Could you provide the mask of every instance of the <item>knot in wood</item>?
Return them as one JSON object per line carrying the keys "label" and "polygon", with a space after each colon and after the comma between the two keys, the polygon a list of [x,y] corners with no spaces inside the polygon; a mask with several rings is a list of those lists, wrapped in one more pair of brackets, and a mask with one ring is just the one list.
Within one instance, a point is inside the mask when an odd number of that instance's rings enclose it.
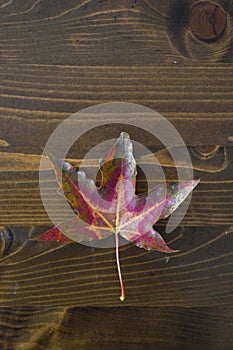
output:
{"label": "knot in wood", "polygon": [[216,41],[223,33],[226,27],[227,21],[227,15],[225,11],[221,7],[214,3],[206,1],[207,2],[200,2],[194,5],[192,8],[189,21],[189,26],[191,31],[199,40],[208,41]]}
{"label": "knot in wood", "polygon": [[200,145],[198,146],[192,147],[192,151],[198,158],[203,159],[208,159],[213,157],[218,151],[220,147],[221,146],[215,145]]}

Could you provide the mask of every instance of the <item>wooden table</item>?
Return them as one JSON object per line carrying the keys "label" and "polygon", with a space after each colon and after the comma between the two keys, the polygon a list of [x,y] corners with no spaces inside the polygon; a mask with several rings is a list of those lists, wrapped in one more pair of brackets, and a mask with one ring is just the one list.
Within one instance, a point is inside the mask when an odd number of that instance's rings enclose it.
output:
{"label": "wooden table", "polygon": [[[233,98],[232,88],[233,68],[232,1],[144,0],[53,0],[0,0],[0,75],[1,79],[0,128],[0,235],[1,271],[0,348],[4,350],[38,350],[42,349],[61,350],[117,349],[228,350],[232,348],[233,306],[233,264],[232,260],[233,226],[232,196],[233,192]],[[156,252],[148,252],[131,245],[122,247],[120,252],[127,297],[124,303],[119,302],[119,288],[115,263],[114,249],[96,249],[76,243],[38,242],[33,239],[52,225],[41,201],[38,178],[41,150],[56,127],[70,115],[86,107],[101,103],[116,101],[136,103],[155,109],[169,120],[179,132],[189,150],[193,165],[195,178],[201,178],[201,182],[193,194],[189,210],[179,227],[166,237],[175,249],[180,249],[180,253],[169,256]],[[100,128],[80,139],[68,155],[76,163],[96,144],[110,137],[117,137],[123,126]],[[149,135],[133,130],[135,138],[156,154],[164,168],[167,179],[173,179],[176,175],[174,164],[167,150]],[[138,178],[138,192],[146,188],[145,179],[142,174]],[[51,190],[51,200],[56,204],[56,194]],[[164,221],[159,228],[163,235],[166,227]],[[86,118],[87,128],[91,125],[91,119]]]}

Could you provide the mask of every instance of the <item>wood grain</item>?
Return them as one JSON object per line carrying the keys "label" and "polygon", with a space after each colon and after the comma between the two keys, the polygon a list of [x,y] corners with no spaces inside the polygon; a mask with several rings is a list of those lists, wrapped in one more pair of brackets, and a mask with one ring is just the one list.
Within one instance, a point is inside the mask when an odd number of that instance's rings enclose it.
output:
{"label": "wood grain", "polygon": [[[4,2],[0,11],[1,29],[0,33],[1,65],[0,69],[1,85],[1,129],[0,138],[9,143],[13,151],[29,153],[29,151],[37,153],[45,144],[49,136],[59,123],[71,114],[87,106],[105,102],[120,101],[143,104],[161,113],[173,123],[187,144],[227,144],[232,136],[232,56],[230,27],[220,42],[214,44],[202,43],[192,36],[187,27],[178,34],[172,26],[182,22],[179,18],[175,4],[180,3],[180,12],[188,12],[188,1],[177,2],[165,1],[161,4],[150,0],[137,2],[126,0],[112,4],[112,1],[73,1],[66,4],[58,0],[52,5],[44,1],[28,1],[26,6],[16,1]],[[231,22],[230,1],[225,1],[225,6],[228,16],[228,27]],[[20,135],[16,142],[15,137],[16,133]],[[195,51],[201,56],[196,58]]]}
{"label": "wood grain", "polygon": [[[1,120],[2,124],[0,138],[9,143],[9,151],[27,153],[29,149],[35,153],[39,153],[53,131],[66,117],[86,107],[100,103],[119,101],[141,104],[156,110],[168,119],[176,128],[186,143],[191,145],[206,144],[214,144],[227,145],[232,135],[232,86],[233,70],[225,66],[211,67],[202,66],[194,67],[187,67],[182,65],[178,67],[152,66],[130,68],[126,67],[97,67],[53,66],[23,65],[11,64],[6,66],[3,64],[0,69],[2,87],[1,104]],[[79,122],[86,123],[87,128],[96,126],[93,122],[86,119]],[[106,116],[103,121],[108,124],[114,121]],[[15,142],[15,134],[20,134],[20,138]],[[148,123],[146,117],[144,123]],[[133,124],[133,118],[129,121]],[[97,119],[101,117],[97,115]]]}
{"label": "wood grain", "polygon": [[11,350],[22,349],[27,350],[36,349],[41,350],[48,349],[61,350],[65,349],[74,350],[95,350],[99,348],[106,350],[108,349],[139,350],[145,349],[154,350],[164,349],[169,350],[205,349],[212,350],[218,349],[227,350],[231,349],[232,340],[231,335],[233,323],[231,318],[232,306],[212,308],[197,308],[193,309],[169,307],[157,308],[132,308],[128,307],[122,308],[54,308],[37,308],[1,309],[0,313],[1,319],[0,343],[3,350]]}
{"label": "wood grain", "polygon": [[[232,278],[232,227],[216,226],[214,227],[177,228],[167,239],[171,246],[175,249],[181,249],[180,253],[167,256],[157,252],[148,252],[131,245],[121,247],[121,261],[126,291],[126,300],[123,306],[170,306],[193,307],[225,304],[232,302],[232,287],[230,282]],[[0,294],[2,307],[19,306],[91,306],[97,305],[112,306],[119,306],[119,284],[117,275],[114,249],[104,249],[89,247],[76,243],[63,244],[54,242],[40,242],[32,240],[38,233],[38,227],[26,236],[32,239],[26,239],[17,244],[19,232],[11,226],[12,240],[16,245],[8,248],[1,260],[1,276],[2,286]],[[164,230],[160,227],[159,231],[165,236]],[[46,229],[41,228],[41,233]]]}
{"label": "wood grain", "polygon": [[[120,0],[53,0],[0,0],[0,247],[1,269],[0,312],[0,348],[4,350],[141,349],[187,350],[208,349],[230,350],[232,346],[232,250],[233,212],[232,208],[233,96],[232,82],[233,74],[233,0],[205,1],[204,8],[218,8],[217,21],[220,13],[225,22],[211,24],[204,17],[201,27],[196,25],[192,10],[199,1],[192,0]],[[94,104],[116,101],[137,103],[158,111],[173,124],[189,147],[195,178],[201,178],[201,183],[194,192],[190,208],[182,223],[168,238],[171,246],[182,251],[169,257],[155,252],[147,252],[131,245],[122,247],[120,252],[127,299],[123,305],[118,303],[119,291],[114,250],[91,248],[75,243],[65,245],[35,242],[34,238],[52,225],[42,205],[39,190],[38,173],[41,151],[54,129],[70,115]],[[117,137],[123,126],[114,124],[108,128],[100,128],[84,135],[73,147],[67,156],[76,165],[93,146],[109,137]],[[166,149],[152,135],[124,126],[128,132],[155,154],[162,165],[167,179],[176,179],[174,163]],[[208,159],[197,152],[204,146],[216,146],[217,151]],[[148,187],[140,167],[136,190],[143,191]],[[56,200],[56,184],[52,182],[47,185],[52,206]],[[79,117],[79,124],[88,128],[94,125],[91,117]],[[110,124],[115,120],[113,116],[95,114],[94,118]],[[211,43],[206,39],[221,23],[225,25]],[[151,156],[138,160],[139,166],[151,167]],[[131,124],[138,119],[134,114],[127,119]],[[151,120],[146,117],[142,121],[150,128]],[[96,169],[97,159],[93,159],[90,170]],[[158,228],[163,235],[165,222],[161,222]],[[58,218],[63,219],[62,212],[57,212]],[[46,172],[51,173],[49,164]]]}
{"label": "wood grain", "polygon": [[[0,206],[0,224],[3,225],[13,224],[52,225],[50,220],[43,206],[40,194],[38,169],[39,171],[40,155],[35,155],[13,154],[2,152],[0,155],[2,162],[0,166],[0,192],[2,195]],[[188,212],[182,222],[182,226],[226,225],[233,225],[233,219],[232,201],[233,165],[231,159],[233,155],[233,150],[231,147],[227,149],[220,149],[218,153],[211,159],[200,159],[190,152],[195,172],[194,175],[195,179],[201,178],[201,182],[193,193],[190,207]],[[166,181],[173,181],[177,178],[175,165],[167,150],[163,149],[153,153],[150,157],[145,156],[138,159],[138,165],[145,169],[150,170],[150,174],[154,174],[153,168],[156,175],[156,169],[155,160],[151,159],[154,153],[159,161],[158,170],[162,164],[165,175]],[[61,198],[57,193],[58,185],[51,169],[51,165],[48,161],[46,180],[41,182],[42,188],[46,189],[46,198],[48,198],[50,208],[53,209],[53,214],[57,221],[65,221],[72,217],[64,213],[63,208],[59,207],[57,201]],[[157,177],[145,178],[139,167],[139,173],[137,179],[137,188],[138,192],[146,191],[148,184],[152,187],[158,182],[164,179]],[[91,177],[98,173],[98,159],[90,159],[90,166],[86,168],[89,172]],[[80,165],[80,159],[70,159],[76,165]],[[74,150],[72,154],[77,154]],[[177,219],[182,214],[178,214]]]}

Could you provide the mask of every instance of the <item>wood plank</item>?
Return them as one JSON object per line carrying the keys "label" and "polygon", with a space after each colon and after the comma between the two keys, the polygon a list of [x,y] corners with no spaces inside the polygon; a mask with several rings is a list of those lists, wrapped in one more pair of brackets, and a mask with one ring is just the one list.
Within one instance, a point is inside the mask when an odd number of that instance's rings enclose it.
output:
{"label": "wood plank", "polygon": [[[229,350],[232,346],[232,240],[233,224],[232,195],[233,89],[232,0],[198,3],[199,9],[193,2],[184,0],[120,0],[72,0],[68,1],[26,0],[0,0],[0,258],[1,281],[0,300],[0,348],[4,350],[118,349],[215,350]],[[52,226],[39,198],[38,173],[41,150],[56,127],[70,115],[86,107],[101,103],[117,101],[136,103],[149,107],[165,116],[176,128],[188,146],[217,145],[217,152],[208,159],[198,154],[197,148],[189,147],[196,178],[201,178],[201,183],[194,192],[190,208],[181,225],[167,237],[164,231],[166,222],[159,223],[158,229],[172,247],[181,251],[170,256],[156,252],[148,252],[131,245],[121,247],[120,252],[127,299],[123,305],[119,300],[119,290],[114,249],[97,249],[74,243],[64,245],[48,242],[41,243],[33,239]],[[174,164],[167,150],[152,136],[129,126],[113,125],[114,115],[97,115],[93,117],[112,124],[109,128],[101,128],[85,135],[71,149],[67,157],[77,166],[87,151],[106,138],[115,137],[124,129],[155,153],[163,168],[167,179],[176,179]],[[137,191],[144,191],[147,187],[143,173],[139,168]],[[80,126],[94,127],[90,117],[79,115]],[[56,200],[55,183],[50,183],[47,190],[53,204]],[[196,19],[201,6],[205,7],[204,21],[196,26]],[[151,166],[151,158],[138,159],[138,165]],[[139,118],[136,114],[126,118],[132,125]],[[143,122],[150,127],[154,122],[145,116]],[[97,159],[93,159],[90,171],[96,168]],[[63,214],[58,211],[57,216],[62,220]]]}
{"label": "wood plank", "polygon": [[[0,157],[1,162],[0,169],[0,192],[1,196],[0,209],[0,224],[3,225],[13,224],[52,225],[50,220],[43,206],[40,194],[39,185],[39,176],[38,172],[40,160],[40,155],[30,155],[1,152]],[[201,178],[201,182],[193,192],[190,208],[187,213],[182,222],[182,226],[227,225],[233,225],[232,194],[232,184],[233,164],[228,160],[232,158],[233,150],[231,147],[225,150],[221,149],[212,159],[201,159],[197,157],[190,151],[194,168],[194,178]],[[57,191],[58,186],[54,178],[50,163],[48,161],[48,173],[44,186],[46,186],[47,196],[55,217],[59,222],[68,220],[72,216],[66,216],[62,208],[57,206],[57,202],[59,198]],[[166,181],[174,181],[177,177],[174,163],[167,150],[163,149],[154,153],[163,167]],[[151,187],[162,180],[158,171],[156,179],[153,174],[153,176],[146,181],[145,177],[139,167],[139,173],[137,177],[137,191],[142,192],[147,191],[148,182]],[[94,159],[90,161],[90,166],[86,168],[90,177],[96,176],[98,160]],[[138,165],[143,167],[154,174],[154,170],[151,172],[151,159],[146,157],[138,159]],[[77,165],[80,165],[80,159],[71,158],[71,162]],[[75,149],[71,154],[76,155],[76,149],[80,151],[78,144]],[[178,220],[181,214],[177,215]],[[162,221],[160,224],[165,225]],[[157,167],[154,168],[156,172]]]}
{"label": "wood plank", "polygon": [[72,1],[66,4],[60,0],[53,4],[32,0],[21,5],[16,0],[10,3],[4,2],[0,10],[0,37],[1,59],[0,75],[1,79],[1,124],[0,137],[14,147],[16,152],[24,152],[29,149],[36,154],[44,146],[51,133],[62,120],[85,107],[104,102],[121,101],[145,105],[161,113],[173,123],[187,144],[216,144],[225,145],[232,141],[232,100],[232,73],[231,21],[228,0],[221,5],[227,14],[227,27],[222,37],[215,43],[204,43],[194,37],[187,26],[180,29],[183,19],[179,17],[179,10],[184,12],[184,18],[190,10],[184,1],[180,4],[167,0],[162,3],[149,0],[137,2],[126,0],[120,2],[85,0]]}
{"label": "wood plank", "polygon": [[[27,66],[14,64],[14,67],[2,65],[1,80],[2,84],[1,107],[0,111],[2,121],[0,133],[0,137],[14,147],[13,150],[17,152],[28,152],[29,147],[32,152],[38,153],[60,122],[70,115],[86,107],[101,103],[120,101],[145,105],[160,113],[170,121],[178,131],[186,143],[190,145],[207,144],[215,144],[226,145],[232,142],[232,113],[233,109],[232,100],[231,75],[232,69],[226,72],[226,67],[213,67],[208,69],[204,66],[190,67],[182,66],[178,68],[159,66],[130,68],[115,67],[98,67],[50,66],[43,66],[31,65]],[[80,123],[86,122],[86,127],[94,127],[94,122],[80,119]],[[112,119],[106,116],[102,123],[113,123]],[[132,115],[128,123],[133,124],[137,117]],[[145,117],[145,124],[150,122]],[[95,119],[102,118],[96,114]]]}
{"label": "wood plank", "polygon": [[[2,230],[2,237],[6,242],[1,261],[1,279],[2,287],[0,292],[1,302],[1,307],[34,306],[46,307],[69,306],[120,306],[119,295],[119,284],[117,275],[114,249],[88,247],[84,245],[76,243],[63,244],[55,242],[38,242],[33,239],[40,233],[45,232],[45,227],[32,229],[12,227]],[[170,246],[181,251],[170,256],[156,252],[149,252],[132,245],[123,246],[120,251],[122,268],[126,291],[126,299],[124,306],[154,306],[159,307],[170,306],[185,307],[212,306],[220,305],[232,302],[232,238],[232,227],[216,226],[210,227],[194,227],[178,228],[166,238]],[[165,236],[164,230],[160,227],[159,231]]]}
{"label": "wood plank", "polygon": [[143,349],[156,350],[164,349],[169,350],[195,350],[204,349],[213,350],[217,349],[230,350],[232,342],[232,329],[233,325],[232,318],[233,310],[231,305],[214,308],[176,308],[172,307],[154,308],[149,307],[145,308],[100,308],[57,308],[53,309],[47,308],[1,308],[0,313],[0,342],[2,350],[33,349],[37,350],[49,349],[58,350],[67,348],[71,350],[81,350],[86,349],[95,350],[120,349],[139,350]]}

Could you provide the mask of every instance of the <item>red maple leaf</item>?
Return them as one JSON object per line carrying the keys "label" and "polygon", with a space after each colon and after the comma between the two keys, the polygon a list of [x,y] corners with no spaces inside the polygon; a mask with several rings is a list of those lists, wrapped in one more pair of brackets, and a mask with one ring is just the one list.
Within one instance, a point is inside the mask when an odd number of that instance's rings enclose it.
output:
{"label": "red maple leaf", "polygon": [[39,237],[39,240],[66,242],[72,240],[78,242],[97,240],[104,239],[113,234],[115,235],[117,268],[121,287],[121,295],[120,299],[124,301],[125,295],[119,259],[119,235],[137,246],[148,250],[152,249],[168,253],[177,252],[169,248],[162,237],[153,227],[156,222],[169,216],[185,199],[199,182],[195,180],[178,183],[163,183],[158,185],[148,192],[138,195],[135,194],[136,173],[136,162],[133,155],[133,148],[128,134],[122,132],[119,138],[115,144],[111,149],[106,159],[100,163],[100,167],[102,178],[100,187],[96,187],[94,181],[86,176],[85,172],[79,171],[68,162],[57,159],[53,153],[49,152],[47,153],[53,165],[61,192],[66,198],[77,215],[76,218],[64,223],[55,226]]}

